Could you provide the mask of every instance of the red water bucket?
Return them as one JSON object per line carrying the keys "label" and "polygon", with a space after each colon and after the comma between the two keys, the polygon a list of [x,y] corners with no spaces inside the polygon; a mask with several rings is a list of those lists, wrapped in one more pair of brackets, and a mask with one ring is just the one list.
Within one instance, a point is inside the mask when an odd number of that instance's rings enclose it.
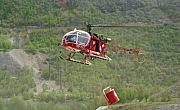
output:
{"label": "red water bucket", "polygon": [[[118,101],[119,101],[119,99],[114,89],[111,89],[110,87],[106,87],[108,88],[103,89],[103,94],[105,98],[108,105],[110,105]],[[106,93],[105,94],[105,90],[108,90],[106,89],[110,89],[110,91]]]}

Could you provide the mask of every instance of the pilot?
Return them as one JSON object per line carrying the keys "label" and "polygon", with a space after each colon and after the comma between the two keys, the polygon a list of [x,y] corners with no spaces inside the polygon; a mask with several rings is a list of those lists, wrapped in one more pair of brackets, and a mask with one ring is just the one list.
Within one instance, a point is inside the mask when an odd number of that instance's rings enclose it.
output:
{"label": "pilot", "polygon": [[71,38],[72,42],[74,42],[75,44],[76,40],[76,36],[74,36]]}

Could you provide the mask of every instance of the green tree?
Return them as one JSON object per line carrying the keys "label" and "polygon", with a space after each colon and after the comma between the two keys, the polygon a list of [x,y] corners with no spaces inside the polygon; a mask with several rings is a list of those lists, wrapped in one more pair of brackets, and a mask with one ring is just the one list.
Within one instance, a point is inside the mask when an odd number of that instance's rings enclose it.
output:
{"label": "green tree", "polygon": [[147,103],[147,99],[149,98],[149,93],[145,93],[145,96],[144,96],[146,100]]}
{"label": "green tree", "polygon": [[4,104],[3,99],[0,99],[0,110],[3,110],[4,106]]}
{"label": "green tree", "polygon": [[30,93],[25,91],[23,95],[23,99],[25,100],[29,100],[31,98],[31,94]]}
{"label": "green tree", "polygon": [[8,100],[7,106],[9,110],[25,110],[25,102],[17,96],[15,96],[11,98],[9,102]]}
{"label": "green tree", "polygon": [[57,96],[56,91],[53,91],[49,93],[48,96],[48,101],[54,101],[52,102],[57,103],[57,98],[56,94]]}
{"label": "green tree", "polygon": [[122,103],[126,103],[126,93],[127,92],[123,91],[118,94],[121,104]]}
{"label": "green tree", "polygon": [[151,98],[150,96],[150,101],[153,102],[155,102],[155,97],[153,95]]}
{"label": "green tree", "polygon": [[47,94],[46,94],[43,92],[38,94],[38,98],[40,101],[41,102],[48,102],[48,98]]}
{"label": "green tree", "polygon": [[44,83],[43,82],[42,88],[43,86],[43,92],[44,92],[49,89],[48,85]]}

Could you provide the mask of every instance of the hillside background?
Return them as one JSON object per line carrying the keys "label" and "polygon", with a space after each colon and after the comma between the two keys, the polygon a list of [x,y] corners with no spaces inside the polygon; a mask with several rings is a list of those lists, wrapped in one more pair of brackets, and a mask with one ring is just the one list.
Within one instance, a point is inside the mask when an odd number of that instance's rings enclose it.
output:
{"label": "hillside background", "polygon": [[[116,92],[120,99],[117,105],[131,102],[134,100],[139,100],[139,103],[163,102],[176,103],[180,100],[179,86],[180,76],[180,29],[179,25],[180,19],[180,4],[179,0],[92,0],[68,0],[67,5],[75,12],[85,20],[92,24],[115,25],[149,25],[158,26],[155,28],[93,28],[92,32],[102,34],[112,39],[110,44],[120,46],[127,48],[135,48],[136,42],[141,49],[140,52],[146,54],[146,60],[142,65],[136,62],[131,55],[125,54],[108,54],[113,60],[109,62],[95,59],[95,64],[90,66],[60,60],[58,56],[60,50],[68,54],[66,50],[57,47],[57,43],[61,43],[62,36],[75,28],[80,29],[85,27],[83,23],[73,15],[66,10],[63,6],[56,4],[57,0],[2,0],[0,3],[0,50],[3,52],[0,52],[0,110],[49,110],[65,110],[72,109],[76,110],[95,109],[100,106],[107,105],[103,96],[102,90],[108,86],[112,87]],[[60,81],[59,75],[62,76]]]}

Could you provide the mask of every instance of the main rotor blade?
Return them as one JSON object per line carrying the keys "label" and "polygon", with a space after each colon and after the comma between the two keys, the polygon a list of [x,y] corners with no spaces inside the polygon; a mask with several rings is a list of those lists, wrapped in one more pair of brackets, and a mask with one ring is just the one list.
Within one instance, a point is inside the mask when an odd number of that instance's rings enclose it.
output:
{"label": "main rotor blade", "polygon": [[62,6],[72,14],[78,19],[84,23],[86,23],[86,21],[82,19],[79,15],[75,14],[77,13],[75,12],[70,8],[68,7],[66,3],[68,2],[66,1],[62,1],[64,2],[56,2],[59,4],[64,4]]}
{"label": "main rotor blade", "polygon": [[56,2],[59,3],[66,3],[68,1],[63,1],[61,2]]}
{"label": "main rotor blade", "polygon": [[111,28],[115,27],[122,28],[152,28],[150,27],[155,28],[157,27],[155,26],[149,26],[151,25],[143,26],[131,26],[121,25],[115,26],[117,25],[91,25],[91,27],[98,27]]}

